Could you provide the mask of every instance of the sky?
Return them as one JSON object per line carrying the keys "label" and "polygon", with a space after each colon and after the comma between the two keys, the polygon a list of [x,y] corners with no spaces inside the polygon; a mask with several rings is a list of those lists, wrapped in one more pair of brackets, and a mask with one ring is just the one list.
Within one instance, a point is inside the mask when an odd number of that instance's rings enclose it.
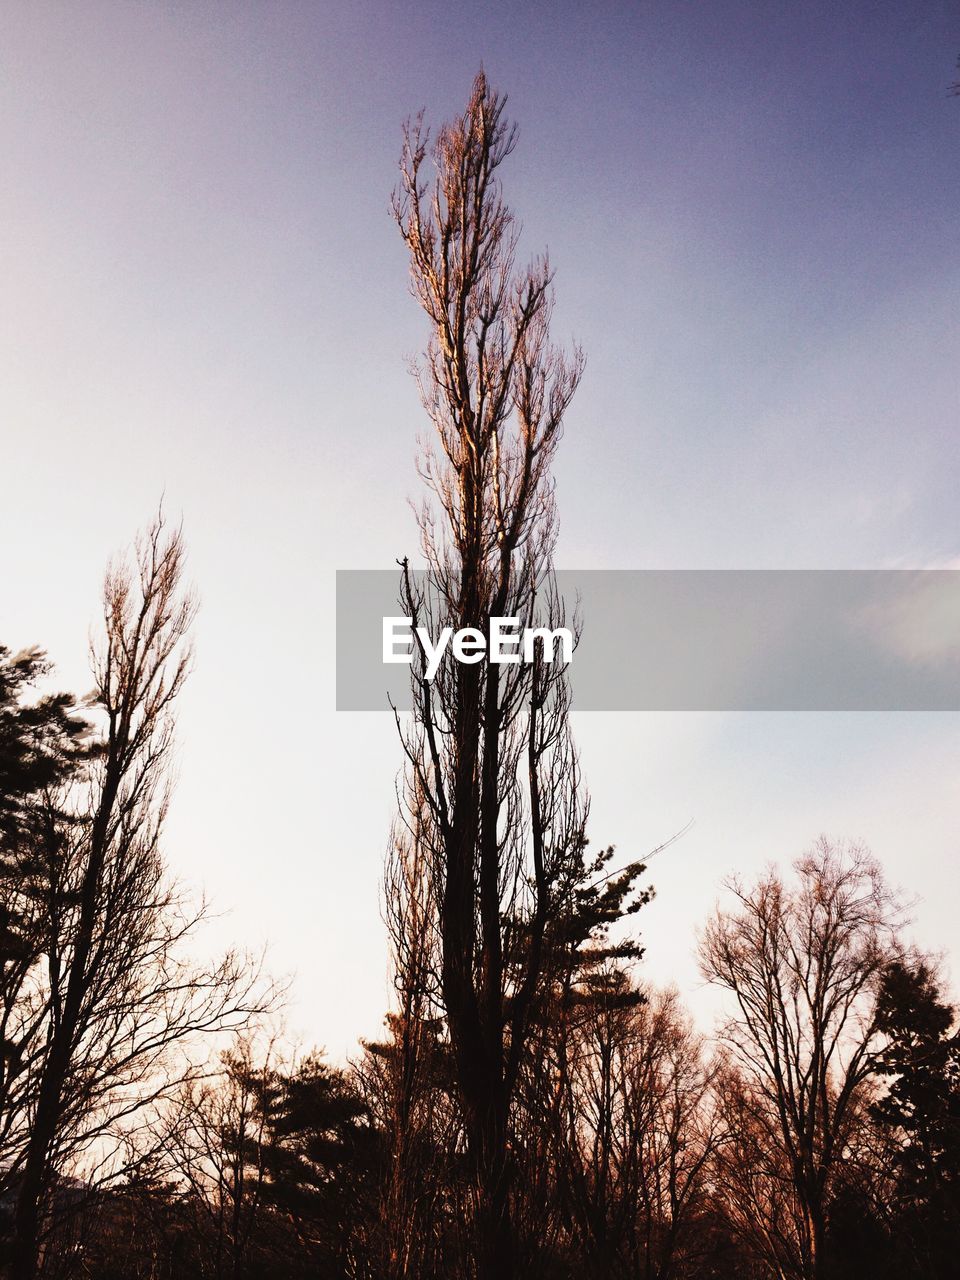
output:
{"label": "sky", "polygon": [[[960,566],[957,317],[960,100],[948,96],[960,47],[960,18],[952,3],[548,3],[52,3],[7,2],[0,13],[0,460],[0,643],[45,646],[65,687],[89,689],[87,647],[107,558],[129,543],[159,503],[182,520],[200,600],[196,669],[179,708],[179,784],[165,844],[173,872],[207,892],[218,912],[209,943],[268,944],[271,967],[295,975],[287,1021],[295,1034],[341,1058],[378,1031],[390,990],[378,893],[401,752],[388,714],[334,712],[334,571],[383,567],[416,550],[416,439],[426,428],[407,365],[428,334],[408,288],[403,246],[389,215],[404,118],[423,108],[434,125],[460,111],[481,63],[520,126],[520,143],[502,173],[529,255],[548,247],[557,273],[554,336],[582,343],[588,360],[557,462],[561,568],[862,568]],[[955,714],[579,714],[573,720],[592,797],[592,839],[633,859],[689,828],[649,866],[658,897],[640,916],[648,981],[677,983],[696,1011],[706,1007],[694,960],[695,933],[728,876],[791,861],[821,834],[867,842],[915,903],[915,936],[925,948],[950,951],[959,890],[960,725]]]}

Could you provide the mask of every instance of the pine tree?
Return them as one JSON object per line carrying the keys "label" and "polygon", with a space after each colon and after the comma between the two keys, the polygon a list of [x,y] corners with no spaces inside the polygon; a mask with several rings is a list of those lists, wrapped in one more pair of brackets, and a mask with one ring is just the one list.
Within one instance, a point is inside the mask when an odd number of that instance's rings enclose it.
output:
{"label": "pine tree", "polygon": [[0,645],[0,1148],[6,1157],[0,1164],[0,1193],[14,1185],[19,1175],[19,1145],[13,1132],[24,1082],[24,1060],[29,1057],[32,1017],[37,1003],[32,990],[57,906],[65,905],[61,889],[64,849],[71,825],[63,804],[63,793],[90,753],[87,722],[80,716],[74,696],[63,693],[34,696],[36,686],[52,669],[43,652],[34,646],[15,655]]}
{"label": "pine tree", "polygon": [[898,1136],[898,1236],[910,1238],[914,1259],[921,1262],[921,1274],[940,1277],[956,1274],[956,1242],[960,1235],[960,1037],[955,1029],[956,1011],[944,1000],[931,967],[922,960],[913,966],[899,962],[890,965],[884,975],[878,1009],[879,1029],[888,1038],[877,1064],[878,1074],[889,1081],[887,1094],[873,1107],[875,1118]]}

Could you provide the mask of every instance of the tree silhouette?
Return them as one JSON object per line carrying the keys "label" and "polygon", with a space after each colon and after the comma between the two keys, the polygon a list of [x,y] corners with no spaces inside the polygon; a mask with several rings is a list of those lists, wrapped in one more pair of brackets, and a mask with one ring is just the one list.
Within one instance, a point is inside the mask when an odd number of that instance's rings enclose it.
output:
{"label": "tree silhouette", "polygon": [[135,571],[121,563],[109,569],[104,589],[104,638],[93,654],[96,689],[91,709],[98,723],[82,774],[68,776],[39,812],[53,853],[30,963],[14,1005],[19,1070],[15,1088],[7,1091],[3,1121],[7,1177],[15,1192],[10,1257],[11,1280],[33,1280],[43,1233],[52,1228],[48,1193],[57,1174],[81,1156],[93,1163],[86,1180],[115,1177],[144,1157],[153,1137],[152,1119],[190,1064],[184,1055],[195,1036],[242,1023],[272,999],[243,955],[232,953],[208,968],[194,966],[183,956],[183,943],[203,917],[206,907],[191,908],[166,875],[159,843],[170,791],[167,767],[173,744],[173,707],[189,667],[187,632],[195,606],[182,589],[183,543],[178,532],[168,533],[159,518],[138,545]]}
{"label": "tree silhouette", "polygon": [[[405,563],[402,592],[405,612],[434,635],[445,625],[487,634],[491,617],[515,617],[523,626],[562,626],[565,611],[550,583],[556,527],[550,466],[584,364],[579,350],[568,359],[549,342],[553,274],[545,257],[522,269],[516,266],[517,228],[500,192],[499,169],[515,147],[517,131],[505,118],[505,100],[479,74],[464,114],[440,130],[431,148],[421,118],[407,128],[394,212],[410,256],[412,291],[429,318],[432,335],[418,377],[423,404],[435,430],[436,449],[426,449],[420,464],[434,501],[419,517],[429,585],[421,591]],[[569,692],[564,667],[539,655],[533,664],[451,663],[428,682],[422,646],[413,666],[414,720],[404,738],[409,766],[406,804],[420,825],[439,940],[441,993],[474,1178],[474,1251],[480,1280],[511,1280],[517,1260],[510,1199],[515,1175],[510,1133],[519,1072],[549,967],[549,932],[582,875],[587,805],[568,724]]]}
{"label": "tree silhouette", "polygon": [[751,888],[732,882],[736,905],[732,911],[717,911],[700,940],[703,976],[731,993],[735,1008],[722,1033],[734,1070],[728,1078],[727,1096],[737,1103],[731,1126],[736,1140],[746,1144],[729,1184],[731,1195],[742,1194],[738,1208],[773,1270],[787,1268],[805,1280],[819,1280],[828,1273],[827,1230],[829,1204],[850,1136],[857,1125],[880,1042],[878,995],[881,978],[896,951],[896,930],[903,917],[896,900],[885,885],[879,865],[862,849],[840,850],[822,839],[814,850],[796,863],[797,885],[791,888],[773,871]]}
{"label": "tree silhouette", "polygon": [[914,964],[897,961],[884,972],[878,1007],[878,1026],[887,1041],[877,1060],[877,1074],[889,1084],[887,1092],[873,1107],[874,1116],[897,1137],[896,1159],[899,1175],[896,1193],[897,1234],[910,1238],[914,1254],[925,1260],[924,1274],[946,1278],[956,1268],[956,1242],[960,1235],[960,1038],[957,1033],[955,1010],[943,1000],[934,973],[922,959]]}
{"label": "tree silhouette", "polygon": [[[27,696],[51,668],[43,652],[35,647],[15,655],[0,646],[0,1151],[9,1152],[16,1141],[13,1131],[18,1114],[17,1091],[22,1087],[32,1045],[31,1023],[38,1010],[30,984],[43,953],[51,913],[55,908],[70,823],[61,801],[64,789],[89,757],[88,723],[77,714],[76,700],[68,694],[49,695],[30,701]],[[0,1193],[9,1190],[14,1164],[9,1158],[0,1167]]]}

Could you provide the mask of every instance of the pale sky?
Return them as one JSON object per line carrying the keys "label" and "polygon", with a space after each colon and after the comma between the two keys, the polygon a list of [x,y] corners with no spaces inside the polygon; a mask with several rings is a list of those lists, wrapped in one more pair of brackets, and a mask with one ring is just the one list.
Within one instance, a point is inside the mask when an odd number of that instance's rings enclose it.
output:
{"label": "pale sky", "polygon": [[[400,753],[390,716],[333,711],[333,577],[336,568],[384,568],[415,548],[416,438],[425,423],[404,362],[426,339],[389,209],[404,117],[424,106],[434,124],[460,110],[481,61],[522,130],[503,177],[530,255],[548,246],[557,272],[556,336],[580,340],[589,360],[557,463],[563,568],[874,568],[955,564],[958,557],[958,100],[947,96],[960,46],[957,7],[947,3],[738,3],[668,0],[642,4],[282,3],[8,3],[0,13],[0,249],[1,643],[45,645],[65,686],[87,689],[86,646],[106,559],[147,522],[160,496],[183,520],[202,609],[196,632],[199,660],[180,711],[180,783],[166,841],[170,865],[225,911],[212,936],[269,948],[274,969],[296,972],[290,1027],[340,1057],[378,1029],[388,993],[378,890]],[[960,727],[956,715],[583,715],[574,722],[593,799],[592,839],[634,858],[693,821],[692,830],[650,867],[659,897],[641,916],[650,980],[675,982],[698,1004],[693,937],[725,874],[795,857],[821,833],[867,840],[895,880],[917,897],[917,937],[934,950],[952,947],[958,894]]]}

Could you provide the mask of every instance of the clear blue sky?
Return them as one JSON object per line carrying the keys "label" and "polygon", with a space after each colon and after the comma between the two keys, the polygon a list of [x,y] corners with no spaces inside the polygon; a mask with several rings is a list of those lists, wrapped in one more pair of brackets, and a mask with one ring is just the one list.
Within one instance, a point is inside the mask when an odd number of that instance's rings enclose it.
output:
{"label": "clear blue sky", "polygon": [[[333,713],[333,570],[385,566],[414,549],[415,441],[423,419],[403,362],[425,339],[388,211],[403,117],[423,106],[435,123],[460,109],[481,61],[521,124],[521,142],[503,175],[530,254],[548,245],[558,273],[557,336],[577,336],[589,359],[558,462],[562,565],[573,567],[858,567],[960,564],[957,318],[960,101],[946,96],[960,47],[960,18],[952,3],[875,3],[417,4],[90,3],[6,4],[0,17],[0,257],[0,381],[2,642],[46,644],[68,685],[86,687],[86,641],[106,557],[147,520],[161,493],[183,518],[200,595],[199,665],[181,710],[181,782],[167,840],[170,862],[230,913],[218,936],[271,942],[276,968],[299,971],[291,1023],[338,1054],[377,1028],[386,997],[386,965],[377,896],[399,753],[389,718]],[[917,932],[930,947],[950,946],[957,881],[960,728],[954,716],[583,716],[576,724],[594,800],[593,838],[635,856],[694,819],[692,831],[652,867],[660,895],[645,919],[650,975],[696,995],[691,936],[727,871],[792,857],[821,832],[868,839],[896,879],[920,895]]]}

